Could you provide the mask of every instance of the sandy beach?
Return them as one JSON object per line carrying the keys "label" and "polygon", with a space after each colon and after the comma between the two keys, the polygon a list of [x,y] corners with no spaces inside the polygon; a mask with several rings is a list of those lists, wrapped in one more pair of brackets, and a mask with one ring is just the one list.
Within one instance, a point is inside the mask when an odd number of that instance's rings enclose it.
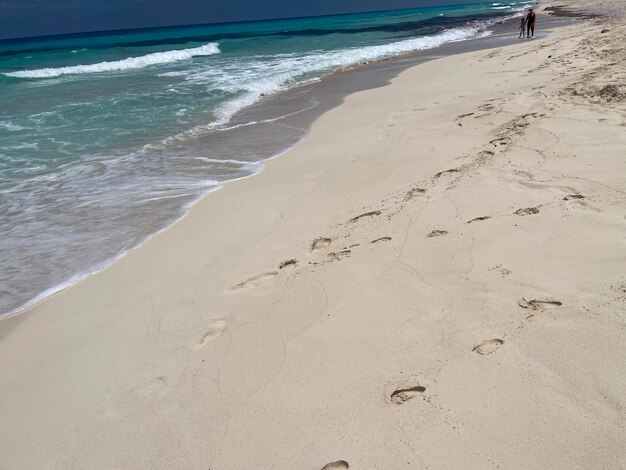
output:
{"label": "sandy beach", "polygon": [[568,2],[569,10],[600,15],[555,31],[547,38],[429,61],[401,73],[389,86],[357,92],[315,121],[305,140],[267,164],[259,175],[230,183],[199,201],[185,218],[104,270],[20,314],[0,321],[0,469],[209,469],[213,470],[442,469],[626,468],[626,27],[622,1]]}

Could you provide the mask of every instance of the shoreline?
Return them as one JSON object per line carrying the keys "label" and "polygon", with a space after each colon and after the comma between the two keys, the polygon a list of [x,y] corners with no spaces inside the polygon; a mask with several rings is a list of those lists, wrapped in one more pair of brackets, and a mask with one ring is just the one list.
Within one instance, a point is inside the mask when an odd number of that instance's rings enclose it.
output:
{"label": "shoreline", "polygon": [[[253,173],[221,182],[204,192],[181,209],[180,215],[168,222],[156,232],[148,234],[144,239],[134,246],[118,253],[111,258],[72,275],[67,279],[45,290],[24,304],[6,312],[0,312],[0,321],[19,315],[49,298],[108,268],[152,239],[170,228],[188,215],[192,207],[214,192],[219,190],[227,184],[258,175],[269,160],[282,156],[305,138],[315,120],[338,105],[349,95],[361,91],[386,86],[403,71],[427,61],[458,54],[500,47],[516,43],[514,19],[505,19],[496,22],[492,27],[494,34],[448,43],[435,48],[410,52],[396,56],[353,66],[347,69],[331,72],[321,77],[313,83],[304,83],[272,95],[241,110],[231,117],[231,122],[255,122],[255,115],[263,120],[264,106],[283,101],[288,101],[295,95],[304,94],[303,102],[308,96],[317,101],[317,105],[309,109],[305,108],[283,116],[271,117],[271,122],[302,129],[303,135],[273,155],[258,161],[260,169]],[[568,24],[546,16],[547,25],[540,34],[549,34],[554,29]]]}
{"label": "shoreline", "polygon": [[273,159],[253,178],[229,184],[192,207],[187,217],[107,268],[18,315],[0,321],[0,388],[4,405],[0,415],[0,450],[16,468],[206,468],[230,470],[255,468],[321,468],[329,462],[349,462],[350,468],[458,468],[615,467],[624,461],[624,338],[623,215],[625,205],[623,97],[621,88],[624,24],[614,24],[606,35],[598,24],[586,23],[577,30],[562,28],[546,39],[432,60],[401,72],[388,86],[352,93],[312,123],[310,132],[281,159]]}

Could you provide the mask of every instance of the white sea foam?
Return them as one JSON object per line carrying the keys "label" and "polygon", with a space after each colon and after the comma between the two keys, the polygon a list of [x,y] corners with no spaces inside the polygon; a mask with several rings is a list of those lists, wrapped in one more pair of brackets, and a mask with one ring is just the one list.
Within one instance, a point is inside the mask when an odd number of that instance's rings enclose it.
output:
{"label": "white sea foam", "polygon": [[[5,319],[18,314],[39,303],[48,297],[58,293],[87,278],[97,273],[120,259],[131,251],[131,249],[124,249],[112,257],[89,268],[72,275],[64,281],[45,290],[37,295],[33,298],[6,312],[0,312],[0,319]],[[192,202],[188,203],[181,209],[179,217],[171,221],[159,230],[144,237],[136,246],[140,246],[171,227],[181,218],[187,215],[191,207],[200,200],[202,195],[220,189],[223,184],[217,181],[210,180],[202,183],[206,188],[202,194],[196,196]]]}
{"label": "white sea foam", "polygon": [[217,159],[205,157],[195,157],[195,161],[196,160],[208,163],[219,164],[228,164],[239,165],[241,170],[250,171],[259,171],[263,165],[263,161],[245,161],[234,159]]}
{"label": "white sea foam", "polygon": [[198,56],[206,56],[221,53],[217,43],[210,43],[199,47],[154,53],[142,56],[128,58],[117,61],[104,62],[93,64],[31,70],[27,70],[7,73],[3,74],[10,77],[23,78],[50,78],[73,74],[82,74],[97,73],[113,71],[122,71],[142,68],[154,65],[165,64],[186,60]]}
{"label": "white sea foam", "polygon": [[[205,84],[236,96],[225,102],[214,111],[215,121],[197,126],[180,134],[164,139],[161,144],[166,145],[207,131],[221,128],[226,125],[237,112],[256,103],[265,96],[271,95],[292,87],[319,81],[319,75],[352,67],[362,63],[382,60],[411,52],[435,48],[448,43],[487,36],[492,33],[485,28],[490,24],[486,22],[480,25],[461,27],[447,30],[435,35],[413,38],[382,45],[343,49],[332,51],[315,51],[307,55],[295,54],[277,54],[273,56],[260,56],[244,63],[235,61],[195,71],[176,72],[176,76],[185,76],[185,81],[194,84]],[[166,72],[159,76],[174,76]],[[157,148],[153,144],[149,148]]]}
{"label": "white sea foam", "polygon": [[172,77],[177,77],[186,76],[187,74],[187,72],[183,71],[176,71],[172,72],[167,72],[156,75],[159,77],[167,78]]}
{"label": "white sea foam", "polygon": [[9,121],[0,121],[0,129],[4,129],[10,132],[15,132],[28,129],[30,128],[20,126],[13,123]]}
{"label": "white sea foam", "polygon": [[[383,45],[346,49],[329,52],[322,51],[304,56],[276,56],[277,62],[271,64],[271,70],[266,70],[267,62],[263,64],[265,70],[255,70],[255,67],[251,67],[245,80],[238,81],[235,86],[246,93],[222,105],[216,112],[218,120],[213,124],[221,125],[227,123],[236,112],[257,102],[261,97],[280,91],[294,83],[300,82],[299,78],[314,73],[320,73],[349,68],[360,63],[381,60],[411,52],[435,48],[448,43],[466,40],[480,36],[485,33],[485,29],[478,27],[462,27],[448,30],[435,35],[409,39]],[[188,76],[188,80],[200,80],[205,77],[200,74]],[[215,79],[212,72],[210,79]]]}

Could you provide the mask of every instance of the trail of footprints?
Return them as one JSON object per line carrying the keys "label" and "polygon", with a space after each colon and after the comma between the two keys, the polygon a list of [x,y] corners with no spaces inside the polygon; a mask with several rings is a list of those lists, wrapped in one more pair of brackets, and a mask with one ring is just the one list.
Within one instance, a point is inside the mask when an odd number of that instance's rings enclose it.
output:
{"label": "trail of footprints", "polygon": [[[307,264],[314,265],[319,265],[341,260],[348,257],[352,254],[352,249],[361,245],[359,244],[354,244],[337,251],[331,251],[329,250],[333,243],[334,239],[330,237],[318,237],[311,242],[309,250],[310,254],[325,253],[327,258],[322,261],[311,261]],[[231,287],[228,291],[229,293],[251,290],[279,276],[281,271],[288,267],[297,267],[299,263],[297,259],[293,258],[279,263],[278,269],[258,274],[244,280]],[[374,219],[382,215],[382,210],[371,210],[353,217],[346,222],[349,224],[357,224],[367,219]],[[408,190],[402,198],[402,202],[406,202],[414,200],[421,197],[426,193],[426,189],[419,187],[413,187]],[[392,241],[392,237],[388,236],[383,236],[372,240],[371,239],[370,244],[380,244]],[[435,230],[430,236],[441,236],[448,233],[445,231]]]}
{"label": "trail of footprints", "polygon": [[[323,236],[312,240],[309,249],[309,255],[325,255],[322,261],[309,261],[308,265],[318,265],[342,260],[351,256],[353,248],[361,246],[357,243],[332,252],[331,249],[337,238]],[[530,124],[529,119],[546,116],[533,113],[516,118],[504,125],[490,143],[499,150],[501,146],[506,149],[524,130]],[[230,291],[243,291],[252,289],[279,276],[280,272],[286,268],[296,268],[300,265],[296,258],[280,262],[277,269],[265,272],[251,277],[232,287]],[[474,160],[457,168],[452,168],[436,173],[430,180],[431,186],[438,185],[447,175],[456,175],[460,177],[495,156],[495,151],[483,150],[476,154]],[[417,397],[423,396],[426,391],[426,387],[416,384],[409,387],[399,388],[387,397],[389,403],[395,406],[401,406]],[[518,306],[531,312],[525,319],[530,320],[536,313],[560,307],[562,302],[550,299],[528,299],[523,298],[518,300]],[[491,338],[472,347],[471,352],[481,356],[495,355],[506,343],[502,338]],[[408,190],[395,201],[401,205],[416,200],[426,196],[427,188],[415,186]],[[371,210],[350,218],[345,224],[354,225],[371,221],[376,224],[376,219],[383,215],[383,210]],[[199,345],[204,345],[222,333],[226,325],[225,321],[217,321],[207,331],[200,341]],[[349,463],[344,460],[338,460],[324,465],[320,470],[343,470],[349,468]],[[530,216],[540,214],[540,206],[517,209],[513,214],[519,216]],[[383,236],[369,241],[370,245],[378,245],[393,241],[391,236]],[[427,234],[427,238],[436,238],[448,235],[449,231],[438,229]],[[465,223],[472,224],[487,221],[494,216],[484,215],[470,219]],[[586,198],[580,194],[569,194],[562,199],[566,201],[579,201]],[[479,118],[484,116],[473,112],[457,116],[457,122],[470,117]],[[496,107],[490,103],[479,107],[479,111],[489,113]]]}
{"label": "trail of footprints", "polygon": [[[530,124],[530,120],[545,117],[545,114],[533,113],[528,113],[512,119],[500,127],[491,143],[495,147],[503,146],[507,147],[519,136],[523,134],[525,130]],[[352,249],[361,244],[354,244],[337,250],[329,251],[336,239],[329,237],[318,237],[311,242],[310,249],[310,254],[322,254],[326,257],[317,261],[309,261],[308,265],[321,265],[342,260],[350,257],[353,253]],[[280,272],[287,268],[296,268],[300,265],[297,259],[293,258],[279,263],[277,270],[272,270],[255,275],[240,282],[232,287],[229,292],[247,291],[258,287],[279,276]],[[495,155],[494,151],[484,149],[476,153],[473,160],[456,168],[451,168],[436,173],[430,180],[431,187],[439,184],[446,175],[457,175],[457,179],[485,163]],[[420,186],[415,186],[408,189],[399,199],[395,197],[395,202],[400,204],[400,211],[406,203],[422,198],[427,194],[427,188]],[[373,224],[383,214],[383,210],[377,209],[364,212],[349,219],[347,224],[356,226],[371,220]],[[468,118],[482,117],[476,112],[501,112],[499,104],[488,102],[478,107],[476,111],[463,114],[455,118],[458,122]],[[522,217],[540,214],[540,206],[517,209],[513,214]],[[427,238],[439,238],[449,234],[448,230],[436,229],[427,234]],[[492,215],[483,215],[468,220],[466,224],[472,224],[487,221],[493,217]],[[377,245],[392,241],[392,236],[383,236],[368,242],[373,245]],[[582,201],[586,196],[579,194],[569,194],[564,197],[563,201]]]}
{"label": "trail of footprints", "polygon": [[[355,244],[331,251],[331,247],[337,239],[329,237],[318,237],[310,243],[310,255],[326,255],[321,259],[307,262],[311,265],[321,265],[342,260],[350,257],[353,253],[352,249],[361,245]],[[547,115],[537,113],[528,113],[512,119],[500,127],[491,143],[495,147],[508,147],[516,138],[523,134],[530,123],[531,119],[539,119]],[[255,275],[240,282],[232,287],[228,292],[236,292],[247,291],[258,287],[278,277],[282,271],[287,268],[296,269],[299,265],[298,259],[292,258],[279,263],[277,269],[268,271]],[[456,168],[451,168],[436,173],[430,180],[430,185],[434,186],[442,182],[445,176],[456,175],[458,179],[468,172],[484,164],[495,156],[495,151],[484,149],[475,154],[473,160]],[[501,112],[501,100],[489,100],[474,111],[457,116],[456,121],[461,122],[466,119],[482,117],[481,113]],[[428,191],[424,186],[412,186],[399,198],[394,198],[395,202],[399,203],[401,211],[404,204],[424,197]],[[354,226],[370,221],[374,224],[383,213],[382,209],[375,209],[364,212],[349,219],[346,223]],[[517,209],[513,214],[523,217],[536,215],[540,213],[540,206]],[[443,237],[449,234],[448,230],[436,229],[427,234],[427,238],[436,238]],[[488,221],[493,215],[483,215],[468,220],[466,224],[471,224]],[[368,242],[373,245],[382,244],[393,241],[391,236],[383,236]],[[586,198],[580,194],[568,194],[562,200],[567,201],[580,201]],[[531,301],[527,308],[536,309],[540,301]]]}
{"label": "trail of footprints", "polygon": [[[251,290],[278,277],[280,272],[288,268],[294,269],[299,266],[298,259],[292,258],[278,263],[278,269],[261,273],[248,278],[233,286],[229,291],[234,292]],[[325,253],[332,262],[352,255],[351,249],[360,245],[356,244],[338,251],[329,251],[335,239],[329,237],[318,237],[310,243],[310,254]],[[518,135],[528,124],[527,117],[538,117],[534,114],[526,115],[505,125],[503,129],[491,143],[496,147],[510,145],[513,136]],[[530,319],[536,314],[562,307],[562,302],[552,299],[530,299],[522,298],[517,301],[518,306],[530,312],[526,319]],[[199,349],[204,347],[221,336],[227,328],[227,320],[217,319],[211,322],[192,346]],[[141,386],[128,392],[140,399],[149,399],[162,393],[167,385],[167,377],[159,376]],[[417,384],[409,387],[399,388],[388,396],[389,403],[395,406],[401,406],[411,400],[424,395],[426,387]],[[481,356],[489,356],[497,353],[505,344],[504,339],[494,338],[482,342],[472,348],[472,352]],[[423,197],[428,192],[424,188],[416,186],[405,192],[400,201],[406,203]],[[462,173],[467,169],[473,168],[471,163],[458,168],[449,169],[435,174],[431,180],[432,184],[436,184],[444,176]],[[348,220],[348,224],[356,224],[369,219],[374,219],[382,215],[382,210],[373,210],[358,215]],[[324,465],[320,470],[349,470],[350,464],[344,460],[337,460]],[[539,207],[519,208],[514,214],[520,216],[536,215],[540,213]],[[477,160],[481,162],[493,156],[495,152],[484,150],[477,155]],[[383,244],[392,241],[392,237],[383,236],[368,242],[374,245]],[[582,201],[586,196],[579,194],[569,194],[562,199],[566,201]],[[467,225],[489,220],[493,216],[485,215],[468,220]],[[432,238],[445,236],[449,233],[444,230],[433,230],[426,236]],[[472,112],[456,117],[459,121],[472,116],[479,118],[483,116]],[[478,111],[491,112],[494,107],[486,103]],[[621,288],[626,292],[626,287]]]}

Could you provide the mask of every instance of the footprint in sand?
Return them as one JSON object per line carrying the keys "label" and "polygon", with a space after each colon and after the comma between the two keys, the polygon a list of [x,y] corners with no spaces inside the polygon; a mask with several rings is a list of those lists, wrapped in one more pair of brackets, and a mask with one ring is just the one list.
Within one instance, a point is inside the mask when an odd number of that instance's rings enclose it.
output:
{"label": "footprint in sand", "polygon": [[283,269],[290,266],[296,266],[298,262],[296,259],[291,259],[283,261],[279,265],[279,269]]}
{"label": "footprint in sand", "polygon": [[266,281],[267,281],[278,276],[278,271],[269,271],[271,272],[262,273],[247,279],[241,282],[235,286],[231,288],[231,291],[245,290],[249,290],[254,288]]}
{"label": "footprint in sand", "polygon": [[529,207],[531,208],[526,208],[518,209],[515,213],[515,215],[521,216],[534,215],[539,214],[539,212],[540,212],[538,207]]}
{"label": "footprint in sand", "polygon": [[577,200],[581,200],[585,199],[585,196],[580,194],[573,194],[572,195],[568,195],[562,199],[566,201]]}
{"label": "footprint in sand", "polygon": [[348,249],[337,252],[332,252],[328,254],[329,258],[331,258],[331,261],[339,261],[342,259],[351,255],[352,251]]}
{"label": "footprint in sand", "polygon": [[321,237],[320,237],[316,239],[311,243],[311,252],[312,252],[326,248],[330,246],[332,242],[331,238]]}
{"label": "footprint in sand", "polygon": [[500,339],[493,339],[484,342],[473,348],[472,351],[477,353],[481,355],[488,355],[493,353],[503,345],[504,341]]}
{"label": "footprint in sand", "polygon": [[491,144],[495,147],[499,146],[503,146],[508,145],[510,139],[502,137],[504,138],[498,138],[490,141]]}
{"label": "footprint in sand", "polygon": [[470,224],[476,222],[483,221],[487,220],[491,218],[490,216],[483,216],[472,219],[466,223]]}
{"label": "footprint in sand", "polygon": [[485,112],[491,111],[495,108],[494,105],[487,103],[484,104],[478,107],[478,110]]}
{"label": "footprint in sand", "polygon": [[453,168],[451,169],[445,170],[437,173],[434,175],[434,179],[438,179],[439,178],[445,174],[452,173],[457,173],[461,171],[461,170],[457,168]]}
{"label": "footprint in sand", "polygon": [[365,213],[359,215],[349,220],[350,223],[354,223],[364,218],[373,217],[381,215],[381,211],[377,210],[376,211],[372,211]]}
{"label": "footprint in sand", "polygon": [[393,240],[391,239],[393,238],[385,236],[387,237],[381,237],[370,242],[373,244],[375,244],[381,242],[387,242]]}
{"label": "footprint in sand", "polygon": [[202,348],[222,335],[226,328],[227,323],[226,320],[221,319],[217,320],[214,320],[211,325],[207,328],[199,339],[195,347],[198,348]]}
{"label": "footprint in sand", "polygon": [[153,405],[163,398],[167,389],[168,379],[164,376],[157,376],[150,379],[145,382],[122,391],[116,394],[111,404],[116,413],[130,409],[135,410],[139,407]]}
{"label": "footprint in sand", "polygon": [[448,232],[443,230],[433,230],[426,236],[431,238],[436,237],[444,236],[448,234]]}
{"label": "footprint in sand", "polygon": [[131,389],[126,392],[127,397],[132,397],[143,400],[148,398],[154,395],[158,395],[164,391],[167,385],[167,378],[164,376],[159,376],[151,379],[147,382]]}
{"label": "footprint in sand", "polygon": [[332,462],[325,465],[321,470],[344,470],[349,468],[349,463],[343,460],[339,460],[339,461]]}
{"label": "footprint in sand", "polygon": [[390,399],[393,404],[398,405],[405,403],[405,402],[423,394],[426,389],[422,386],[416,386],[410,388],[397,390],[392,393]]}
{"label": "footprint in sand", "polygon": [[518,299],[518,305],[523,308],[534,310],[544,310],[557,308],[561,306],[562,302],[555,300],[547,299],[543,300],[537,299],[528,300],[524,298]]}
{"label": "footprint in sand", "polygon": [[411,189],[406,193],[405,198],[406,201],[412,200],[417,198],[425,194],[426,190],[419,188],[416,187]]}
{"label": "footprint in sand", "polygon": [[497,265],[492,268],[488,270],[491,271],[495,271],[501,274],[502,277],[504,278],[509,275],[512,274],[512,271],[506,268],[505,268],[501,265]]}

